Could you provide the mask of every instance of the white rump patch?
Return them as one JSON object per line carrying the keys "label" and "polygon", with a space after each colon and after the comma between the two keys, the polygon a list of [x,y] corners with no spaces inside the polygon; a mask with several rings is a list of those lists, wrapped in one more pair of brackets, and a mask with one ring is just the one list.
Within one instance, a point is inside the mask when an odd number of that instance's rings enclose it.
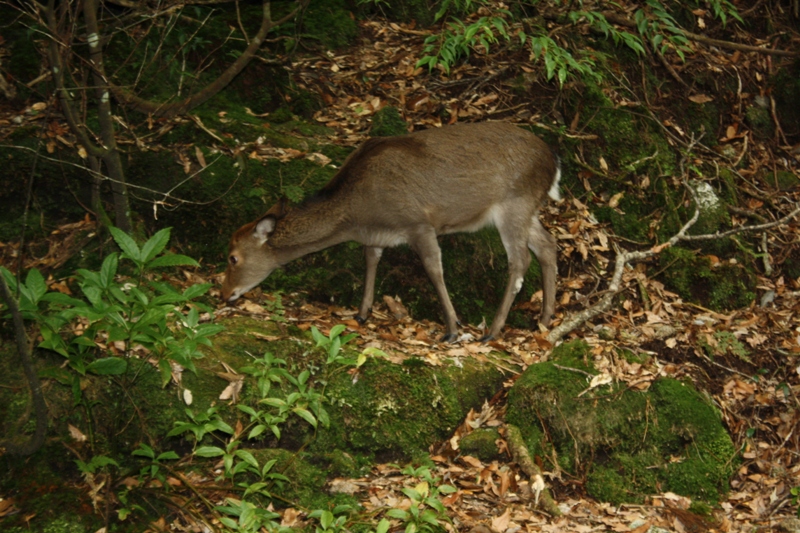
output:
{"label": "white rump patch", "polygon": [[557,160],[557,166],[555,176],[552,185],[548,192],[548,196],[555,201],[559,201],[561,198],[559,186],[561,175],[560,161]]}

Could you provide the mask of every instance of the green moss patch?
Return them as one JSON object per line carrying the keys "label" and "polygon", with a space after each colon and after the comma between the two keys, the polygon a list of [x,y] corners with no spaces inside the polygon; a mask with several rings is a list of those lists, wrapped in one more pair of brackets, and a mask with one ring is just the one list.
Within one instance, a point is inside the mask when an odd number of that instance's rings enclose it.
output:
{"label": "green moss patch", "polygon": [[429,446],[448,437],[471,408],[477,408],[501,386],[503,376],[493,365],[468,358],[457,364],[451,363],[441,367],[431,367],[419,361],[411,360],[402,366],[380,359],[373,359],[363,366],[355,380],[350,374],[341,374],[331,381],[326,390],[331,400],[330,412],[331,420],[330,428],[318,431],[317,440],[310,448],[316,450],[344,449],[373,455],[383,460],[413,457],[425,454]]}
{"label": "green moss patch", "polygon": [[737,464],[736,450],[720,419],[720,415],[710,402],[690,384],[672,379],[657,379],[646,393],[628,390],[624,384],[600,387],[589,391],[585,372],[596,373],[589,361],[588,345],[579,340],[556,348],[550,361],[529,367],[510,391],[507,420],[520,428],[531,453],[550,463],[547,469],[560,468],[585,479],[587,492],[596,498],[616,504],[624,502],[641,502],[649,495],[670,491],[708,502],[717,502],[728,491],[728,484]]}
{"label": "green moss patch", "polygon": [[496,442],[501,437],[496,429],[485,429],[481,428],[473,431],[461,439],[459,444],[459,448],[462,454],[475,456],[485,462],[490,462],[498,459],[500,455]]}
{"label": "green moss patch", "polygon": [[748,306],[754,300],[757,279],[754,273],[744,265],[738,262],[723,261],[713,266],[708,256],[702,256],[693,251],[678,247],[665,249],[659,256],[660,266],[664,269],[663,279],[666,286],[686,300],[695,302],[714,310],[725,310],[736,309]]}

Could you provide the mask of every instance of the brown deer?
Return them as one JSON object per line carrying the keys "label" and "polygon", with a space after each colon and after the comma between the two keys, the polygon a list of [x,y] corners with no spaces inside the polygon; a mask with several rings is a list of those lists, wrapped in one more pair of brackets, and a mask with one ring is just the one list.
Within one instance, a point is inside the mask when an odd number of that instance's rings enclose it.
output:
{"label": "brown deer", "polygon": [[502,302],[483,341],[498,337],[530,263],[529,248],[539,260],[543,279],[542,325],[548,326],[554,313],[557,271],[555,238],[539,223],[538,212],[548,196],[559,199],[560,161],[540,138],[509,123],[490,122],[450,126],[401,136],[370,139],[349,156],[335,177],[316,195],[293,208],[280,201],[259,219],[243,226],[232,235],[222,297],[231,303],[265,279],[273,270],[295,259],[345,241],[356,241],[366,246],[366,276],[364,294],[357,318],[362,323],[367,319],[373,303],[377,264],[384,248],[408,243],[420,257],[442,304],[446,329],[443,342],[456,340],[458,320],[446,289],[437,235],[458,232],[472,232],[490,224],[497,227],[508,257],[509,277]]}

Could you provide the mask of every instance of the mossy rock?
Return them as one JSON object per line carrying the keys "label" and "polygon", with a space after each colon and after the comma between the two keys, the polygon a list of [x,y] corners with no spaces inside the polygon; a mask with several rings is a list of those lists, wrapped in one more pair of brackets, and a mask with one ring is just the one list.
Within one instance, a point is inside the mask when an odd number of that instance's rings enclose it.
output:
{"label": "mossy rock", "polygon": [[331,399],[330,413],[331,427],[319,431],[309,450],[318,451],[337,449],[350,450],[360,454],[369,454],[381,461],[406,459],[425,455],[430,446],[447,438],[463,419],[470,408],[479,408],[483,401],[494,394],[502,384],[503,375],[492,364],[467,358],[458,363],[449,362],[440,367],[432,367],[419,360],[411,359],[401,366],[381,359],[371,359],[361,368],[356,382],[349,374],[342,374],[331,381],[325,391]]}
{"label": "mossy rock", "polygon": [[303,29],[320,40],[326,49],[342,48],[352,43],[358,35],[358,25],[351,12],[347,0],[325,0],[320,2],[315,2],[308,7],[303,18]]}
{"label": "mossy rock", "polygon": [[588,345],[581,341],[574,341],[555,348],[550,361],[531,366],[525,371],[509,394],[507,420],[520,428],[531,453],[546,462],[556,457],[559,467],[578,477],[585,476],[587,492],[596,498],[616,504],[627,502],[642,503],[647,495],[669,491],[713,503],[725,495],[738,462],[735,448],[721,421],[720,415],[710,402],[689,383],[671,379],[657,379],[647,392],[632,391],[621,385],[610,385],[585,392],[588,386],[585,372],[595,374]]}
{"label": "mossy rock", "polygon": [[[328,464],[317,457],[307,453],[276,448],[249,448],[243,447],[258,463],[260,468],[274,459],[275,463],[269,472],[285,475],[290,481],[276,481],[271,492],[280,495],[281,500],[295,502],[302,507],[310,509],[324,509],[345,504],[355,506],[359,505],[354,497],[342,494],[329,494],[325,487],[331,476]],[[254,483],[261,480],[252,474],[248,473],[240,478],[249,483]],[[268,505],[274,501],[265,500],[263,505]]]}
{"label": "mossy rock", "polygon": [[709,257],[700,255],[693,251],[680,247],[672,247],[663,251],[659,256],[659,265],[663,272],[661,277],[667,288],[677,293],[685,300],[694,302],[714,310],[724,311],[746,307],[755,299],[757,278],[750,268],[740,262],[733,263],[724,260],[713,266]]}
{"label": "mossy rock", "polygon": [[675,171],[677,164],[671,148],[665,136],[658,126],[643,118],[637,113],[627,108],[618,107],[606,96],[598,85],[590,80],[585,80],[586,84],[580,95],[575,96],[579,99],[575,106],[592,111],[585,114],[589,119],[581,126],[598,135],[599,142],[589,146],[588,160],[596,161],[602,156],[611,168],[639,174],[648,173],[654,178]]}
{"label": "mossy rock", "polygon": [[408,134],[408,125],[401,115],[398,109],[393,106],[386,106],[378,111],[373,117],[370,131],[370,135],[374,137],[384,137]]}
{"label": "mossy rock", "polygon": [[500,456],[499,450],[496,443],[500,437],[499,432],[495,429],[481,428],[473,431],[460,439],[459,448],[462,454],[475,456],[485,462],[490,462],[498,459]]}
{"label": "mossy rock", "polygon": [[[325,407],[330,418],[330,425],[316,430],[300,419],[294,418],[283,427],[281,439],[273,443],[270,436],[264,443],[293,449],[304,447],[311,453],[337,464],[337,468],[347,468],[347,461],[330,457],[331,450],[343,451],[355,459],[354,467],[359,467],[359,457],[376,456],[393,459],[408,458],[424,454],[432,443],[446,439],[471,408],[478,408],[502,386],[503,377],[493,364],[470,358],[433,367],[417,359],[411,359],[400,365],[378,358],[370,358],[359,370],[355,377],[350,373],[333,371],[331,375],[323,375],[323,353],[313,349],[306,335],[295,328],[287,330],[293,337],[270,343],[264,343],[251,334],[276,335],[275,324],[246,318],[232,318],[221,321],[228,329],[214,339],[213,359],[239,360],[241,365],[268,350],[276,357],[287,360],[287,370],[296,375],[306,368],[313,372],[312,381],[323,387],[329,401]],[[258,408],[259,397],[252,382],[248,378],[240,398],[241,402]]]}
{"label": "mossy rock", "polygon": [[745,114],[745,118],[746,122],[757,138],[765,141],[773,136],[774,126],[768,109],[754,105],[747,108]]}
{"label": "mossy rock", "polygon": [[799,133],[797,125],[800,125],[800,108],[797,104],[800,99],[800,60],[795,60],[792,64],[780,69],[777,73],[770,81],[772,91],[776,104],[776,113],[784,127],[787,134],[793,137],[796,142]]}

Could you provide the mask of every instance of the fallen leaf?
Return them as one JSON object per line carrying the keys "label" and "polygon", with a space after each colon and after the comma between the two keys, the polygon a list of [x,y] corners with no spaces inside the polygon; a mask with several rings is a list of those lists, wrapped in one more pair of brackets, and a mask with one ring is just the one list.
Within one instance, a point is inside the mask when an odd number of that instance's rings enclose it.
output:
{"label": "fallen leaf", "polygon": [[697,95],[693,95],[688,97],[689,100],[695,103],[700,104],[708,103],[714,101],[713,98],[712,98],[707,95],[703,94],[699,94]]}

